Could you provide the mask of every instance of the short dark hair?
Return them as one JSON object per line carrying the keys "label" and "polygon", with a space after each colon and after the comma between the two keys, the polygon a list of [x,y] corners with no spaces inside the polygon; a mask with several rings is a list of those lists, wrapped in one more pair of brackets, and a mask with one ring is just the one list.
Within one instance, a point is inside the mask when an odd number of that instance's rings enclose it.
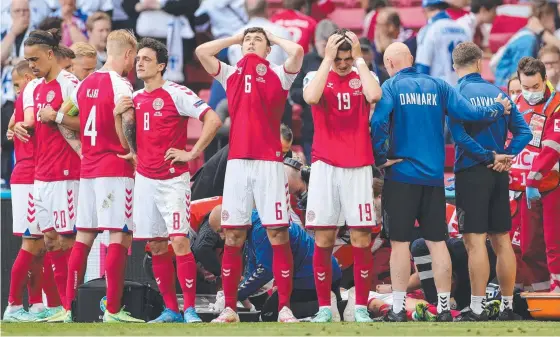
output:
{"label": "short dark hair", "polygon": [[456,67],[460,68],[471,65],[481,59],[483,55],[482,51],[475,43],[471,42],[464,42],[457,45],[453,51],[452,56],[453,62]]}
{"label": "short dark hair", "polygon": [[386,0],[369,0],[367,5],[366,12],[371,12],[369,11],[375,10],[389,6],[388,5],[388,1]]}
{"label": "short dark hair", "polygon": [[291,129],[286,125],[282,123],[280,129],[281,135],[283,139],[289,142],[293,141],[293,133]]}
{"label": "short dark hair", "polygon": [[503,1],[501,0],[471,0],[471,6],[470,4],[471,12],[476,14],[479,13],[482,8],[489,10],[496,8],[501,5],[502,5]]}
{"label": "short dark hair", "polygon": [[523,74],[526,76],[532,76],[538,73],[541,75],[542,79],[545,79],[546,75],[546,70],[545,66],[543,62],[535,58],[531,57],[524,57],[518,62],[517,74],[520,79],[520,75]]}
{"label": "short dark hair", "polygon": [[75,59],[76,57],[74,51],[67,47],[62,45],[59,45],[57,49],[54,52],[56,58],[59,59],[64,59],[68,58],[71,59]]}
{"label": "short dark hair", "polygon": [[158,64],[164,63],[165,65],[161,73],[164,74],[166,70],[168,62],[169,57],[168,56],[168,51],[165,45],[161,42],[155,39],[151,38],[143,38],[140,42],[138,46],[138,51],[144,48],[148,48],[153,50],[156,54],[156,59]]}
{"label": "short dark hair", "polygon": [[243,37],[244,39],[246,35],[250,33],[259,33],[263,35],[266,41],[268,46],[271,46],[271,44],[268,38],[264,29],[260,27],[250,27],[252,28],[247,28],[243,33]]}
{"label": "short dark hair", "polygon": [[13,69],[13,73],[14,71],[18,76],[22,76],[26,73],[30,73],[32,72],[28,61],[26,60],[22,60],[16,64]]}
{"label": "short dark hair", "polygon": [[[338,48],[338,51],[349,51],[352,49],[352,45],[351,44],[348,40],[345,40]],[[349,32],[351,31],[345,28],[341,28],[334,31],[331,35],[331,36],[337,34],[342,36],[346,39],[346,37],[345,37],[347,32]]]}
{"label": "short dark hair", "polygon": [[387,17],[387,23],[396,27],[396,28],[400,28],[401,26],[401,21],[398,12],[394,11],[395,12],[391,12]]}
{"label": "short dark hair", "polygon": [[46,31],[42,30],[35,30],[29,33],[28,38],[24,41],[24,46],[28,46],[41,45],[46,47],[56,52],[60,47],[61,38],[62,38],[60,29],[53,28]]}
{"label": "short dark hair", "polygon": [[306,1],[304,0],[283,0],[283,7],[286,9],[300,10],[305,4]]}
{"label": "short dark hair", "polygon": [[511,82],[515,81],[515,80],[519,81],[519,77],[515,74],[516,75],[511,76],[508,81],[507,84],[507,89],[508,93],[509,93]]}
{"label": "short dark hair", "polygon": [[531,6],[532,16],[534,16],[540,19],[544,15],[548,13],[552,14],[556,11],[556,7],[557,7],[556,3],[553,3],[546,0],[534,0],[532,1],[531,2]]}
{"label": "short dark hair", "polygon": [[63,20],[61,18],[57,17],[48,17],[39,23],[39,24],[37,28],[40,30],[42,30],[46,31],[50,29],[56,28],[61,29]]}

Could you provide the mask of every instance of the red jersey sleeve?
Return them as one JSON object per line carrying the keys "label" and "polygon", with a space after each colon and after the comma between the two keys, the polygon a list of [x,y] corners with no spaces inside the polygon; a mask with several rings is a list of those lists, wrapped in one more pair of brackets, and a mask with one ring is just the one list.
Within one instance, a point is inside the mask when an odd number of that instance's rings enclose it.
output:
{"label": "red jersey sleeve", "polygon": [[542,179],[552,170],[555,165],[558,165],[560,158],[560,111],[557,110],[548,118],[545,124],[545,130],[542,142],[542,148],[538,156],[534,158],[530,173],[528,174],[527,181],[527,186],[532,187],[539,188]]}

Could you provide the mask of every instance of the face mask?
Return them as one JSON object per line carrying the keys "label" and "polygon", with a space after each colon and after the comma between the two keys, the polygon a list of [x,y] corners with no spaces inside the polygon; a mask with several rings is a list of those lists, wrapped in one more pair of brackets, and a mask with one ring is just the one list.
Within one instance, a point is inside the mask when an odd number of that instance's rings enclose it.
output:
{"label": "face mask", "polygon": [[532,92],[524,90],[522,90],[522,94],[526,101],[531,105],[535,105],[542,101],[544,98],[544,92],[538,91],[540,92]]}

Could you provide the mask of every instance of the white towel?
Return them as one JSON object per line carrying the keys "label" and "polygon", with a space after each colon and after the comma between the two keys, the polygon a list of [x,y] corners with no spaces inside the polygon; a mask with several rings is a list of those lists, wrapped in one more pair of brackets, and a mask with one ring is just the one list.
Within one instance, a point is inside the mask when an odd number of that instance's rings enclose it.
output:
{"label": "white towel", "polygon": [[181,35],[181,31],[184,24],[188,25],[189,24],[184,17],[174,17],[168,24],[167,40],[166,40],[169,58],[166,71],[164,75],[164,79],[181,83],[185,80],[183,69],[183,40]]}

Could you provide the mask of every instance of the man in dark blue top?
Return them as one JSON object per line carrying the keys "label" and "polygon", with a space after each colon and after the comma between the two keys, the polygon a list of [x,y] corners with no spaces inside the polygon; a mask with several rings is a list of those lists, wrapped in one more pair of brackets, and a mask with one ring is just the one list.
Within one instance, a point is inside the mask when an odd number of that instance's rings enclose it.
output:
{"label": "man in dark blue top", "polygon": [[393,43],[387,49],[384,56],[384,63],[391,77],[382,86],[382,99],[377,103],[371,122],[372,137],[376,166],[387,168],[382,196],[384,229],[391,241],[392,250],[390,267],[393,290],[393,307],[383,319],[390,321],[407,321],[404,303],[410,273],[409,244],[413,238],[415,221],[419,221],[421,234],[425,238],[433,260],[434,277],[438,294],[438,320],[450,322],[449,300],[451,285],[451,266],[450,257],[444,241],[448,234],[445,213],[444,170],[444,126],[446,113],[460,120],[477,121],[494,121],[511,108],[510,100],[499,95],[496,99],[497,103],[487,107],[473,106],[445,81],[417,72],[412,66],[413,58],[407,46],[401,43]]}
{"label": "man in dark blue top", "polygon": [[[456,144],[455,181],[457,214],[459,230],[463,235],[469,258],[468,262],[470,274],[471,292],[470,310],[463,311],[457,320],[462,321],[483,321],[488,319],[484,304],[486,296],[486,286],[490,269],[486,243],[487,233],[497,256],[497,276],[502,294],[502,300],[498,320],[514,320],[521,317],[514,314],[512,304],[516,273],[516,260],[509,233],[512,225],[509,201],[509,176],[507,170],[512,158],[521,152],[533,137],[527,124],[514,104],[510,115],[505,115],[491,123],[468,123],[449,117],[449,127]],[[454,67],[459,77],[458,91],[474,105],[483,106],[494,104],[494,97],[503,92],[499,88],[483,79],[480,74],[482,63],[482,50],[472,42],[458,44],[452,54]],[[505,146],[509,130],[513,137],[507,148]]]}

